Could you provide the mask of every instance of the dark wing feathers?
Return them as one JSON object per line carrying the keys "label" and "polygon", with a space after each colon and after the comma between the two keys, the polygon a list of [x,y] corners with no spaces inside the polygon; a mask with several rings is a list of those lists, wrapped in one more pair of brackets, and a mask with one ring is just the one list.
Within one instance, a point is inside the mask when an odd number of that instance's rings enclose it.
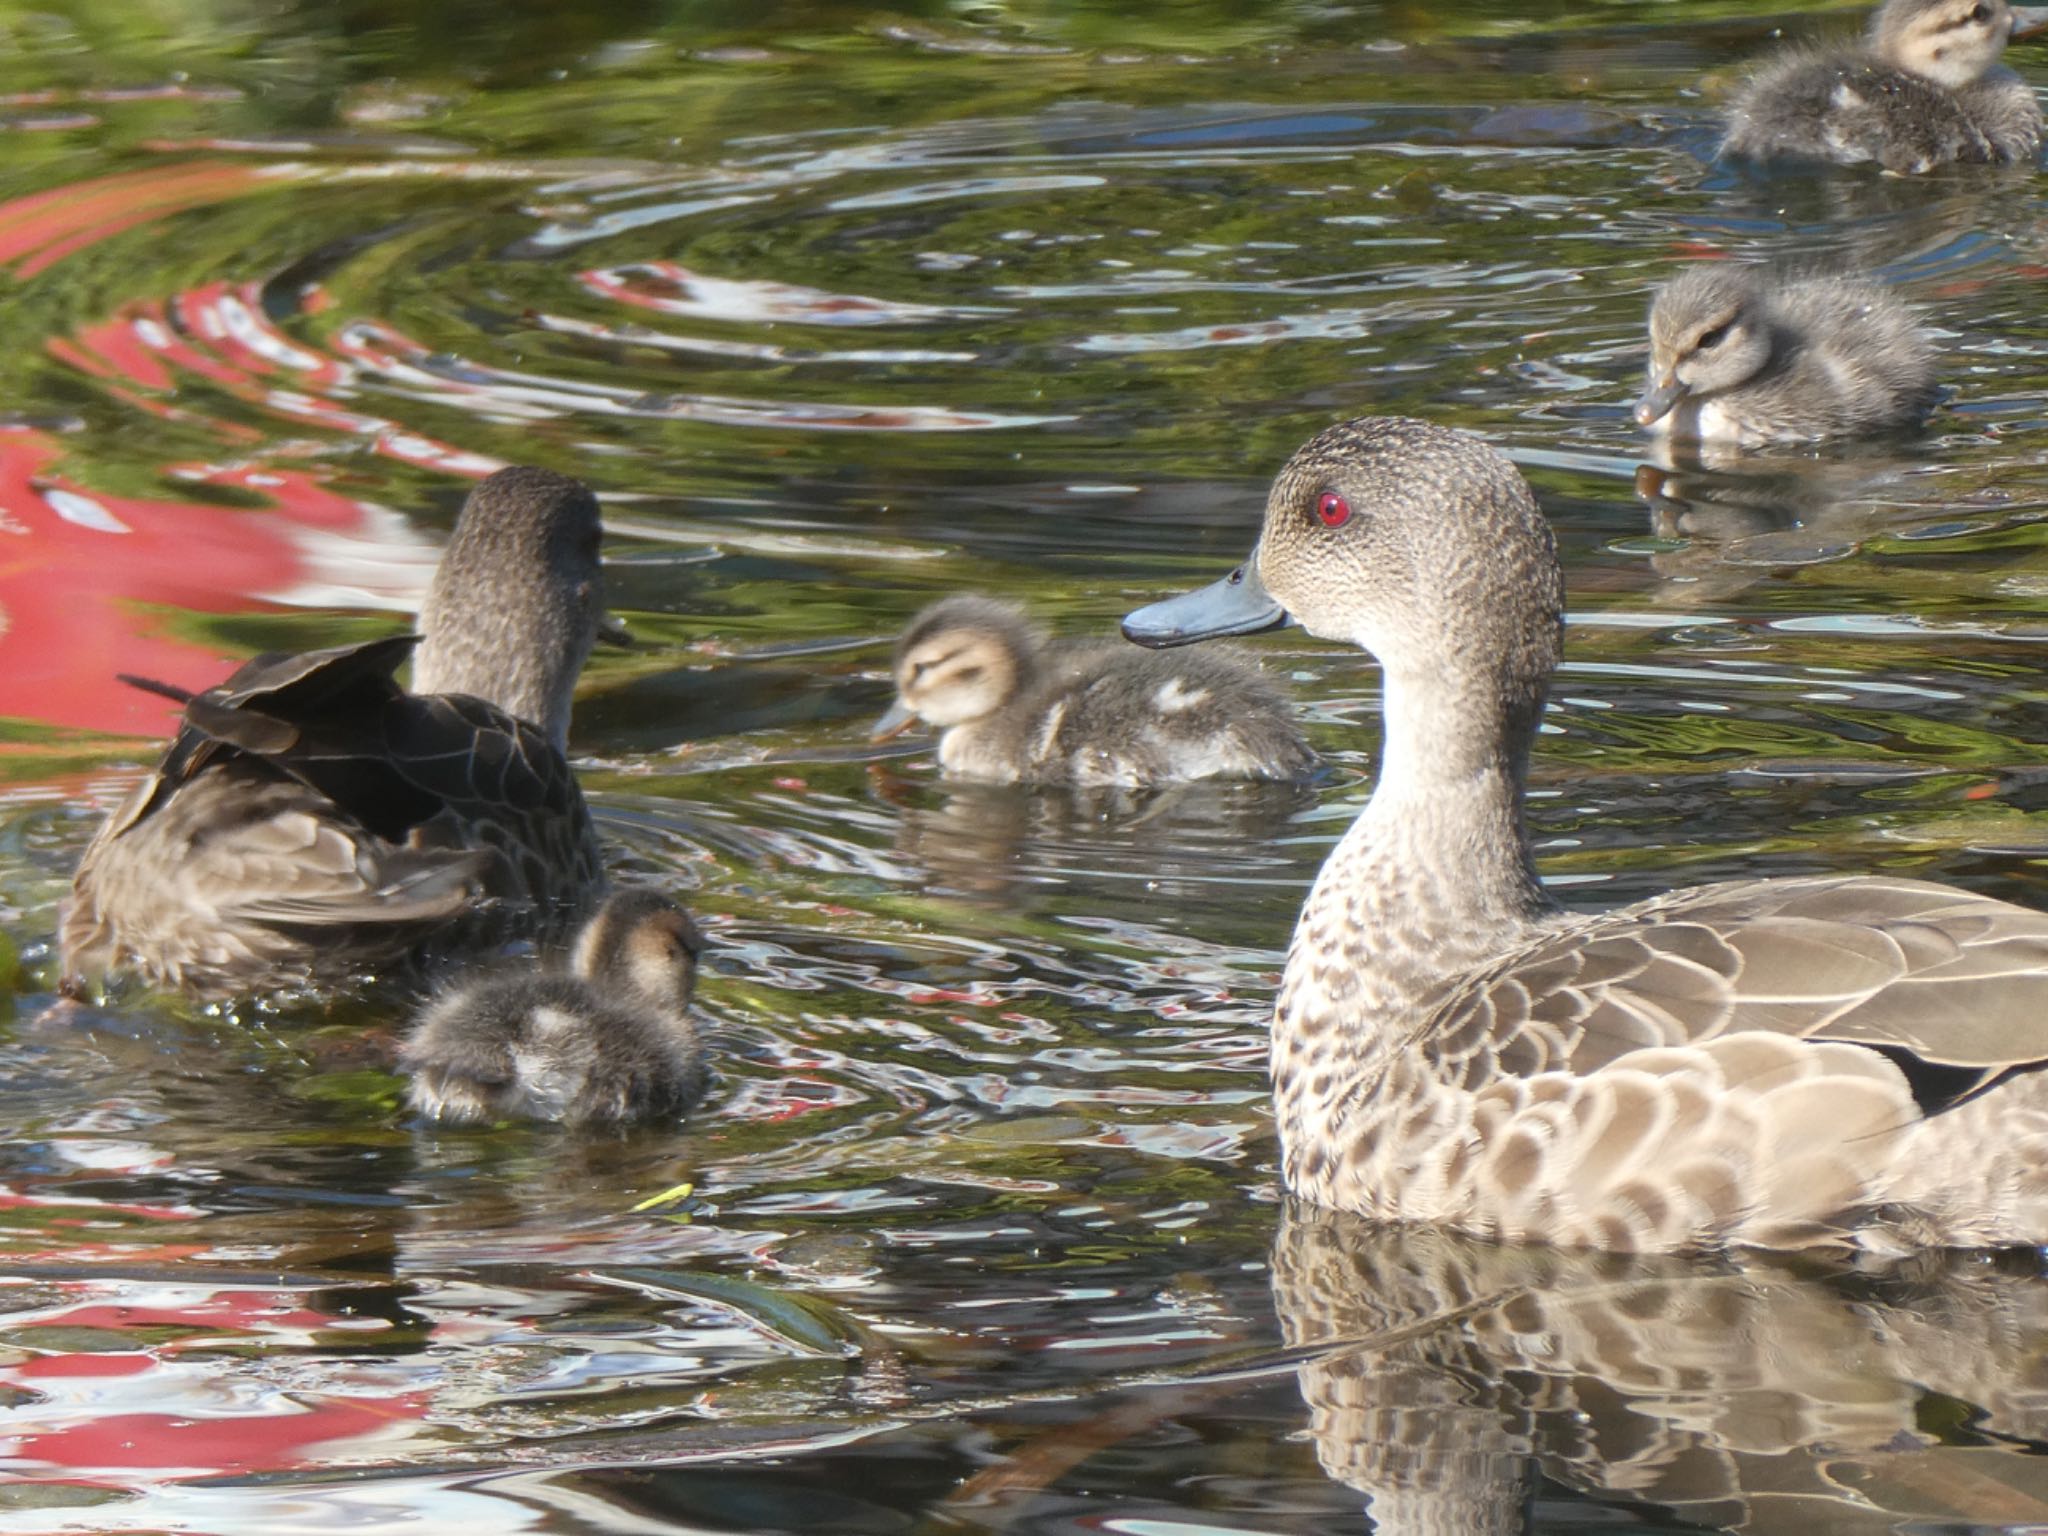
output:
{"label": "dark wing feathers", "polygon": [[2048,1067],[2048,914],[1937,885],[1883,876],[1739,882],[1680,891],[1637,906],[1566,923],[1449,994],[1431,1021],[1428,1050],[1468,1084],[1553,1070],[1592,1073],[1633,1050],[1698,1043],[1739,1029],[1868,1046],[1900,1066],[1924,1110],[1947,1108],[2010,1076]]}

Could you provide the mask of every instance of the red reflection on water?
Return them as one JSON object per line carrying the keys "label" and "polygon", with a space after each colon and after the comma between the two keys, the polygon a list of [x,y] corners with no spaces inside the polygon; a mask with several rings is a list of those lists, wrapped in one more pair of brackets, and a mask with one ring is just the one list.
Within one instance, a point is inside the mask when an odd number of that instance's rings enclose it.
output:
{"label": "red reflection on water", "polygon": [[216,648],[183,637],[151,607],[213,613],[244,611],[256,600],[317,583],[323,575],[307,534],[363,534],[372,527],[368,509],[330,490],[304,471],[246,467],[195,467],[182,472],[191,481],[257,493],[271,506],[265,512],[92,491],[52,469],[64,454],[58,441],[38,431],[0,429],[0,715],[110,732],[153,735],[169,730],[175,707],[117,682],[116,672],[138,673],[197,688],[219,681],[229,662]]}
{"label": "red reflection on water", "polygon": [[121,1474],[147,1470],[189,1477],[271,1472],[330,1462],[342,1444],[384,1434],[424,1417],[432,1398],[426,1390],[361,1391],[385,1372],[369,1365],[340,1380],[358,1390],[334,1392],[281,1387],[259,1357],[242,1358],[247,1350],[307,1349],[330,1330],[361,1331],[362,1320],[308,1308],[292,1291],[184,1287],[167,1280],[124,1292],[151,1299],[134,1303],[105,1299],[117,1286],[77,1285],[75,1301],[9,1316],[10,1333],[17,1346],[33,1350],[42,1328],[133,1336],[140,1345],[37,1355],[0,1367],[0,1379],[27,1396],[11,1409],[0,1453],[17,1478],[42,1469],[63,1469],[69,1480],[126,1483]]}

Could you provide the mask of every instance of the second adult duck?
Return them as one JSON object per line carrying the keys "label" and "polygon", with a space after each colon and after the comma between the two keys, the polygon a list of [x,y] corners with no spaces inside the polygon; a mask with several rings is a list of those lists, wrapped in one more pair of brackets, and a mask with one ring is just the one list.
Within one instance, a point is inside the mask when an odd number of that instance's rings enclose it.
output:
{"label": "second adult duck", "polygon": [[[448,950],[566,929],[603,884],[596,834],[565,751],[573,687],[603,617],[598,502],[579,482],[543,469],[516,467],[497,472],[471,492],[419,619],[420,633],[296,655],[257,656],[220,685],[186,699],[181,728],[154,772],[102,826],[83,856],[60,929],[67,988],[109,969],[133,970],[150,982],[203,996],[344,984]],[[411,693],[393,676],[409,655],[416,662]]]}
{"label": "second adult duck", "polygon": [[1080,787],[1127,787],[1199,779],[1298,780],[1312,771],[1316,761],[1278,688],[1255,667],[1229,656],[1161,656],[1119,642],[1053,641],[1012,605],[975,596],[953,596],[919,613],[897,644],[893,668],[899,699],[874,729],[875,740],[890,738],[921,719],[941,729],[938,760],[949,777],[986,782],[1063,784]]}

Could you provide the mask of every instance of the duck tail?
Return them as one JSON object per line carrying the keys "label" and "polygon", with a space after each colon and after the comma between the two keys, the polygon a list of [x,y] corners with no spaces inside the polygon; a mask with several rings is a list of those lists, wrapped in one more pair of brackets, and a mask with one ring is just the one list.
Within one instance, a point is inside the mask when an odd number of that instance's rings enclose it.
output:
{"label": "duck tail", "polygon": [[189,705],[195,696],[193,692],[170,683],[133,674],[116,673],[117,680],[136,689],[160,696],[182,705]]}

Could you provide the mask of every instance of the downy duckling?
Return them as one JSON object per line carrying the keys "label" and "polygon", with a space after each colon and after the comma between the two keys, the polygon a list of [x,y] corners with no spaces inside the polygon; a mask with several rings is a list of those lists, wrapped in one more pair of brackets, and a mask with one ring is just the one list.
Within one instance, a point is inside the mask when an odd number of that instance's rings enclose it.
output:
{"label": "downy duckling", "polygon": [[1441,1225],[1498,1242],[1652,1250],[1753,1246],[1896,1254],[1922,1247],[2041,1246],[2048,1236],[2048,913],[1889,872],[1742,879],[1670,891],[1608,910],[1564,909],[1539,878],[1526,818],[1528,769],[1565,636],[1565,587],[1551,528],[1515,465],[1475,437],[1415,420],[1365,417],[1318,433],[1278,473],[1251,558],[1211,587],[1130,614],[1127,636],[1167,646],[1297,621],[1312,634],[1370,649],[1382,669],[1382,762],[1371,800],[1325,861],[1298,920],[1275,1008],[1270,1061],[1284,1185],[1308,1199],[1384,1222]]}
{"label": "downy duckling", "polygon": [[2033,160],[2039,148],[2043,118],[2031,87],[1999,62],[2008,40],[2048,25],[2048,11],[2010,6],[2006,0],[1888,0],[1874,15],[1866,38],[1858,46],[1796,46],[1766,61],[1731,103],[1721,154],[1763,160],[1790,158],[1848,164],[1874,162],[1887,171],[1909,175],[1952,163],[2015,163]]}
{"label": "downy duckling", "polygon": [[1639,425],[1678,438],[1746,445],[1803,440],[1915,425],[1924,419],[1937,397],[1935,348],[1912,310],[1879,284],[1850,277],[1782,278],[1754,264],[1700,263],[1687,268],[1657,291],[1651,310],[1648,387],[1633,410]]}
{"label": "downy duckling", "polygon": [[702,1088],[701,1048],[689,1011],[702,939],[683,909],[652,889],[624,889],[612,894],[580,930],[567,973],[503,976],[457,985],[429,1002],[400,1052],[400,1065],[409,1075],[408,1104],[438,1121],[469,1124],[523,1117],[578,1126],[623,1124],[675,1114],[688,1104]]}
{"label": "downy duckling", "polygon": [[[93,974],[122,969],[199,997],[347,983],[435,954],[484,947],[523,934],[559,932],[604,886],[598,837],[565,752],[574,685],[604,620],[599,503],[580,482],[541,468],[514,466],[491,474],[470,493],[419,617],[419,633],[297,654],[260,655],[204,693],[142,683],[185,704],[181,727],[154,771],[102,825],[81,858],[59,928],[66,990],[76,993]],[[409,657],[415,670],[410,692],[395,677]]]}
{"label": "downy duckling", "polygon": [[996,783],[1032,782],[1086,787],[1131,786],[1209,778],[1292,780],[1308,775],[1316,761],[1279,690],[1253,666],[1229,656],[1165,657],[1115,642],[1051,641],[1013,605],[977,596],[954,596],[920,613],[899,640],[893,660],[899,699],[875,726],[873,740],[889,739],[920,719],[940,729],[939,762],[950,777]]}

